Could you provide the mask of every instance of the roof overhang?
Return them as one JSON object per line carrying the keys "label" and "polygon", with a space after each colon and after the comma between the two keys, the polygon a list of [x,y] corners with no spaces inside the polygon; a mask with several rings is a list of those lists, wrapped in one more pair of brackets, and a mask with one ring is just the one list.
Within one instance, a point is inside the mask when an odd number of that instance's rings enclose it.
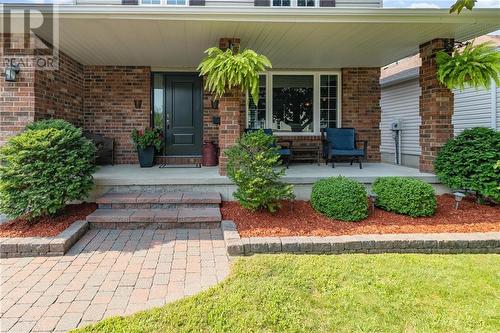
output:
{"label": "roof overhang", "polygon": [[[435,38],[454,38],[460,42],[500,29],[500,9],[476,9],[451,16],[446,9],[331,9],[319,8],[307,9],[191,7],[181,8],[138,6],[59,6],[58,17],[60,30],[59,39],[60,49],[83,64],[110,65],[144,65],[159,68],[195,68],[203,56],[203,50],[216,45],[220,37],[241,37],[242,48],[251,48],[268,56],[275,68],[292,69],[359,67],[380,67],[417,52],[419,45]],[[52,43],[51,33],[41,30],[39,36]]]}

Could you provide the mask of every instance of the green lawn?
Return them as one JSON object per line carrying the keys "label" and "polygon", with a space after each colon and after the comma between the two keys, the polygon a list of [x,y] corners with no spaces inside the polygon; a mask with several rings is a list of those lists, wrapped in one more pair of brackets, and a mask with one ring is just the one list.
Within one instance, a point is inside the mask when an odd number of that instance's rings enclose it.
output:
{"label": "green lawn", "polygon": [[114,317],[84,328],[78,332],[500,332],[500,255],[392,255],[338,255],[327,256],[315,255],[265,255],[239,259],[235,263],[230,277],[224,282],[201,294],[155,309],[138,313],[129,317]]}

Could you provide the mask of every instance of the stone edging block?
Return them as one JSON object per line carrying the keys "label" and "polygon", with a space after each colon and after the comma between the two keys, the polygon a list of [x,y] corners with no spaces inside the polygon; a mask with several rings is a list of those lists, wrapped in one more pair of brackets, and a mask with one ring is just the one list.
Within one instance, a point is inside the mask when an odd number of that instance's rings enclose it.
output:
{"label": "stone edging block", "polygon": [[15,238],[0,237],[0,258],[15,257],[51,256],[62,255],[68,251],[70,247],[82,237],[88,229],[88,221],[81,220],[73,223],[59,234],[53,237],[13,237]]}
{"label": "stone edging block", "polygon": [[474,233],[438,233],[426,234],[422,233],[410,234],[373,234],[319,237],[315,236],[275,237],[249,237],[241,238],[233,221],[222,221],[221,225],[228,253],[233,256],[249,255],[257,253],[330,253],[334,254],[347,253],[500,253],[500,232]]}

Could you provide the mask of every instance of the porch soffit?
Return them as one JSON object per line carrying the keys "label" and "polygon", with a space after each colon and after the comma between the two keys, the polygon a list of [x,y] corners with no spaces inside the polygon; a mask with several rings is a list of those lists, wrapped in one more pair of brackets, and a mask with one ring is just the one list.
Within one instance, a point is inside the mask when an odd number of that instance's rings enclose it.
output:
{"label": "porch soffit", "polygon": [[[458,15],[449,15],[447,10],[375,9],[287,10],[216,8],[170,8],[126,6],[60,6],[59,20],[60,30],[60,49],[83,64],[110,65],[129,65],[174,68],[196,68],[206,48],[216,45],[220,37],[241,37],[242,48],[251,48],[268,56],[276,69],[300,68],[305,69],[355,67],[381,67],[418,52],[418,45],[435,38],[453,38],[463,41],[500,29],[500,9],[478,9]],[[51,42],[51,34],[41,31],[41,37]]]}

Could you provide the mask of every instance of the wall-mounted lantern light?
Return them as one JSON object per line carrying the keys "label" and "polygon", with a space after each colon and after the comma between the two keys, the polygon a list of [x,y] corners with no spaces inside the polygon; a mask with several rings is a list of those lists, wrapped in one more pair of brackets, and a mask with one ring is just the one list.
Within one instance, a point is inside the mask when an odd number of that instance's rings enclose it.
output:
{"label": "wall-mounted lantern light", "polygon": [[211,105],[212,109],[218,109],[219,105],[219,100],[215,99],[212,99],[211,101]]}
{"label": "wall-mounted lantern light", "polygon": [[134,105],[136,109],[140,109],[142,106],[142,100],[136,99],[138,100],[134,100]]}
{"label": "wall-mounted lantern light", "polygon": [[5,68],[5,81],[10,82],[16,82],[16,79],[17,75],[20,71],[20,69],[18,65],[10,65]]}

